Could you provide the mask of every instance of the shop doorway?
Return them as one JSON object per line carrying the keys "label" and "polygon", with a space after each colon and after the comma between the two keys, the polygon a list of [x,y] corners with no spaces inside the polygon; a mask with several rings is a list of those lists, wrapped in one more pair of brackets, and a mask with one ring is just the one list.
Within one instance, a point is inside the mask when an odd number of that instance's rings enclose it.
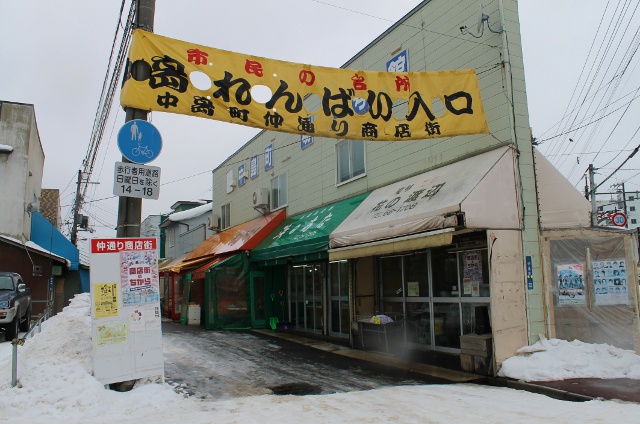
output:
{"label": "shop doorway", "polygon": [[490,302],[487,249],[460,250],[449,247],[444,247],[423,251],[378,258],[383,303],[382,310],[394,318],[404,320],[405,342],[409,347],[457,353],[460,348],[460,336],[475,332],[475,311],[477,307],[489,307]]}
{"label": "shop doorway", "polygon": [[331,336],[348,338],[350,329],[349,298],[349,265],[347,260],[329,262],[329,283],[328,287],[329,291],[329,333]]}
{"label": "shop doorway", "polygon": [[323,287],[325,279],[325,264],[321,262],[310,263],[297,265],[292,265],[290,276],[290,291],[289,304],[292,321],[295,325],[297,330],[323,334],[324,330],[325,320],[324,314]]}

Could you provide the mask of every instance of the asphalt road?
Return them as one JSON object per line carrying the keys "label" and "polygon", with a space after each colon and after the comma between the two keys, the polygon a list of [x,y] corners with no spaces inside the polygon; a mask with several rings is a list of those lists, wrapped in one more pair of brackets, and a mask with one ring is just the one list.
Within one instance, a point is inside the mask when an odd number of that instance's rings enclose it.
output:
{"label": "asphalt road", "polygon": [[206,331],[200,326],[185,325],[162,321],[166,381],[177,386],[190,395],[205,399],[223,399],[264,394],[325,394],[372,389],[389,386],[445,383],[446,381],[337,355],[285,340],[273,338],[249,331]]}

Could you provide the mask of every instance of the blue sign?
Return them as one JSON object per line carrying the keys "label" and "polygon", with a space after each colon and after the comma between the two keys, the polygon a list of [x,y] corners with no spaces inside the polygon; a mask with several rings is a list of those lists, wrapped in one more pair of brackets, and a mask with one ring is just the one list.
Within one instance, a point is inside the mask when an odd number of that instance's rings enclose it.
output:
{"label": "blue sign", "polygon": [[238,186],[243,186],[245,183],[245,164],[241,164],[238,168]]}
{"label": "blue sign", "polygon": [[150,123],[144,120],[133,120],[124,124],[119,131],[117,141],[118,147],[124,157],[134,163],[144,164],[152,161],[158,157],[162,148],[162,138],[157,128]]}
{"label": "blue sign", "polygon": [[366,113],[369,109],[369,104],[366,99],[357,97],[356,97],[352,99],[352,103],[353,109],[357,114],[362,115]]}
{"label": "blue sign", "polygon": [[304,149],[309,146],[313,143],[313,136],[307,135],[301,135],[300,142],[301,149]]}
{"label": "blue sign", "polygon": [[273,144],[269,144],[264,150],[264,154],[265,162],[264,166],[265,172],[273,167]]}
{"label": "blue sign", "polygon": [[387,72],[408,72],[409,67],[408,66],[408,52],[406,49],[400,52],[386,63],[386,68]]}
{"label": "blue sign", "polygon": [[533,290],[534,286],[533,285],[533,275],[532,277],[533,272],[532,261],[532,257],[530,256],[526,256],[526,266],[527,280],[527,284],[528,290]]}
{"label": "blue sign", "polygon": [[250,158],[250,179],[253,179],[257,177],[259,173],[259,159],[258,155],[256,155]]}

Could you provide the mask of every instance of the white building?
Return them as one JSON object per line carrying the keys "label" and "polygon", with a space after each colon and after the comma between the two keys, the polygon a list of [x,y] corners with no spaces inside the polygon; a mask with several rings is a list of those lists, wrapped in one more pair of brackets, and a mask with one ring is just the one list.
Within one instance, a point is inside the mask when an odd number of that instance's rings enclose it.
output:
{"label": "white building", "polygon": [[34,105],[0,101],[0,182],[0,208],[2,212],[0,216],[0,234],[24,240],[30,240],[31,222],[30,212],[38,208],[41,192],[41,188],[45,155],[42,147],[36,123]]}

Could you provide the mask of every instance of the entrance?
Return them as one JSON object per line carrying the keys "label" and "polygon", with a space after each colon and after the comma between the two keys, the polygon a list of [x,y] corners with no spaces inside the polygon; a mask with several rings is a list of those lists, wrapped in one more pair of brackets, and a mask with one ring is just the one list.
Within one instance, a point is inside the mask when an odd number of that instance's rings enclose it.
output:
{"label": "entrance", "polygon": [[266,326],[265,293],[265,276],[264,272],[253,271],[250,275],[251,320],[252,328],[263,328]]}
{"label": "entrance", "polygon": [[322,262],[307,263],[309,264],[293,265],[291,268],[289,287],[290,297],[289,304],[292,321],[298,330],[323,334],[325,320],[324,313],[323,290],[325,279],[325,264]]}
{"label": "entrance", "polygon": [[459,352],[461,335],[475,332],[475,309],[479,306],[487,307],[490,303],[487,248],[465,250],[444,247],[408,254],[380,257],[379,262],[384,313],[404,317],[406,343],[412,347],[454,352]]}

